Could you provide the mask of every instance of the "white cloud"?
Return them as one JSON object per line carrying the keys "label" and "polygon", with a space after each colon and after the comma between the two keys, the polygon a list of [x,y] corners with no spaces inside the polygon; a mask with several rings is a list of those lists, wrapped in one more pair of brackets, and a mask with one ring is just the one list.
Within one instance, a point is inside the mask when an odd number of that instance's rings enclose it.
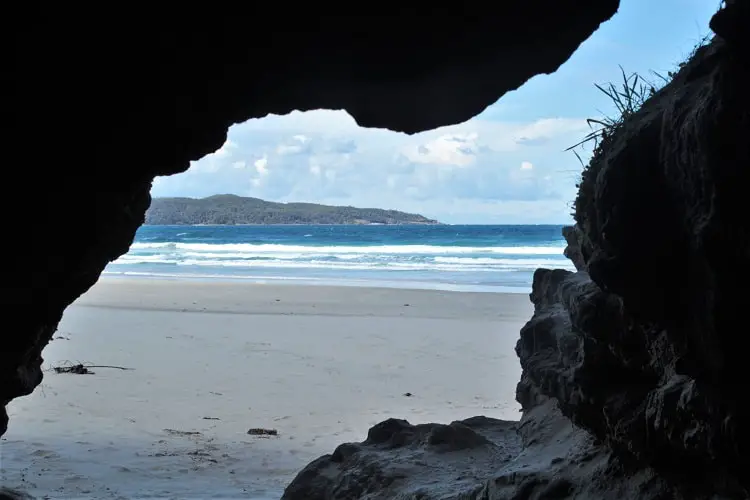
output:
{"label": "white cloud", "polygon": [[268,156],[264,154],[264,156],[254,161],[253,164],[257,175],[250,178],[250,183],[252,187],[256,189],[262,187],[265,178],[269,175],[268,162]]}
{"label": "white cloud", "polygon": [[309,161],[310,166],[309,167],[309,171],[312,175],[316,176],[320,176],[321,174],[321,167],[316,158],[311,158]]}
{"label": "white cloud", "polygon": [[569,220],[569,203],[575,192],[576,173],[580,168],[575,157],[563,150],[577,141],[588,128],[584,119],[548,118],[526,123],[509,123],[476,119],[460,124],[410,136],[385,130],[360,128],[349,115],[341,111],[315,111],[253,120],[230,128],[228,141],[217,151],[192,164],[187,173],[157,180],[152,191],[155,196],[206,196],[219,193],[233,193],[279,201],[304,201],[390,208],[414,211],[449,222],[559,222]]}
{"label": "white cloud", "polygon": [[477,132],[466,134],[446,134],[421,144],[411,145],[403,149],[402,153],[410,162],[429,164],[465,167],[474,163],[479,149]]}
{"label": "white cloud", "polygon": [[256,170],[259,175],[268,175],[268,158],[266,154],[263,157],[255,161],[254,164]]}
{"label": "white cloud", "polygon": [[557,118],[546,118],[535,121],[520,128],[513,136],[516,143],[526,144],[550,140],[559,135],[573,130],[577,132],[588,130],[588,123],[584,120]]}
{"label": "white cloud", "polygon": [[215,152],[207,156],[212,156],[216,158],[220,158],[227,157],[231,155],[233,150],[238,146],[228,138],[223,145]]}
{"label": "white cloud", "polygon": [[227,139],[223,145],[216,151],[208,155],[207,155],[198,162],[194,162],[190,167],[194,169],[198,172],[213,173],[219,172],[222,168],[226,166],[226,162],[231,160],[233,154],[237,148],[237,144],[232,141]]}

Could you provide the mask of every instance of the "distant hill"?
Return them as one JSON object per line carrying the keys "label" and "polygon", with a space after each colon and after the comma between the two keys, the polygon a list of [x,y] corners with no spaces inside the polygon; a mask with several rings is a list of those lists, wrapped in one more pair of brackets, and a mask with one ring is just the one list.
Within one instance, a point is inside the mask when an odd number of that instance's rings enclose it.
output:
{"label": "distant hill", "polygon": [[420,215],[391,210],[345,206],[331,206],[309,203],[282,203],[270,202],[255,198],[232,195],[216,195],[201,199],[187,198],[154,198],[146,215],[146,225],[200,225],[279,224],[408,224],[439,224],[439,222]]}

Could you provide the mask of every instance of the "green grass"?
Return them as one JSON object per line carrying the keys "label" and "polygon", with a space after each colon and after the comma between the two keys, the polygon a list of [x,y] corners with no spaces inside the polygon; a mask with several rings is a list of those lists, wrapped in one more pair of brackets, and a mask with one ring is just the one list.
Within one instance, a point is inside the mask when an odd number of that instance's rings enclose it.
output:
{"label": "green grass", "polygon": [[[576,185],[578,193],[571,206],[573,218],[580,223],[580,210],[590,202],[593,195],[592,175],[595,176],[600,160],[611,144],[613,139],[634,114],[638,112],[647,101],[668,84],[672,82],[676,75],[695,57],[699,50],[709,44],[713,35],[707,35],[699,39],[687,57],[665,76],[652,70],[653,80],[648,79],[637,73],[628,73],[620,66],[621,79],[618,83],[595,84],[596,88],[608,97],[614,105],[615,111],[610,115],[605,115],[601,118],[589,118],[587,122],[591,130],[582,140],[565,150],[574,152],[582,167],[579,180]],[[592,153],[588,162],[584,162],[576,149],[593,144]]]}
{"label": "green grass", "polygon": [[602,142],[612,135],[627,119],[639,110],[648,99],[655,95],[657,91],[669,83],[684,65],[693,58],[699,49],[707,45],[713,36],[707,34],[700,38],[684,62],[679,63],[674,71],[669,71],[666,76],[654,71],[650,72],[657,80],[650,80],[637,73],[627,73],[620,65],[621,79],[620,83],[594,84],[596,88],[607,96],[614,105],[616,111],[614,115],[596,119],[592,118],[586,119],[591,131],[580,141],[566,150],[574,153],[584,168],[586,166],[576,149],[589,144],[593,143],[593,158],[599,153]]}
{"label": "green grass", "polygon": [[[601,144],[609,137],[631,116],[639,110],[646,101],[657,92],[660,86],[636,73],[629,74],[620,66],[622,81],[618,84],[610,83],[603,85],[595,84],[596,88],[607,96],[615,104],[616,116],[605,116],[599,119],[589,118],[587,122],[591,130],[582,140],[565,150],[572,151],[584,166],[584,161],[575,149],[593,142],[595,155]],[[666,84],[669,80],[654,72]]]}

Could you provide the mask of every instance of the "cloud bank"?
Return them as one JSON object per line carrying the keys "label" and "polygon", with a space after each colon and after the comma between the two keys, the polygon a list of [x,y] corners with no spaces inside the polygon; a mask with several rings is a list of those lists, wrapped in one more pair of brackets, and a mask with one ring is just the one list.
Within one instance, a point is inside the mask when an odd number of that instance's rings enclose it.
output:
{"label": "cloud bank", "polygon": [[217,151],[192,164],[187,172],[174,176],[156,178],[152,192],[153,196],[182,196],[201,197],[225,192],[277,201],[303,201],[397,209],[416,212],[450,223],[564,223],[570,220],[569,214],[580,166],[574,156],[563,151],[588,131],[585,119],[552,118],[513,123],[476,118],[464,123],[410,136],[385,130],[360,128],[348,114],[342,111],[320,110],[252,120],[231,128],[226,143]]}

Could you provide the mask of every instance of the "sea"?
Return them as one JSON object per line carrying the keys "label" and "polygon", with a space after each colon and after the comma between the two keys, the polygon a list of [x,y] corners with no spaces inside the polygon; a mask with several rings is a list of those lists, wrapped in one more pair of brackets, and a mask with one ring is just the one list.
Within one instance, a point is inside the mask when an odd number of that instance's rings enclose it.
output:
{"label": "sea", "polygon": [[141,226],[129,252],[107,266],[104,275],[160,279],[222,280],[240,280],[248,282],[390,287],[458,291],[530,293],[533,272],[540,267],[574,270],[572,263],[563,256],[565,243],[558,225],[292,225],[182,226]]}

